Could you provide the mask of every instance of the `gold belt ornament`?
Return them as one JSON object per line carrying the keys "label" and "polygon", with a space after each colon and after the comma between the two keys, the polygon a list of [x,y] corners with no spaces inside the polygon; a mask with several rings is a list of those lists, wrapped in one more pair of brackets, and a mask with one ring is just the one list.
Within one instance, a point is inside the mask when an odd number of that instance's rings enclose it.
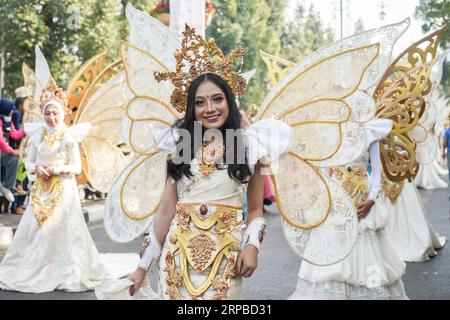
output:
{"label": "gold belt ornament", "polygon": [[393,182],[389,180],[383,172],[382,177],[381,183],[383,191],[385,194],[390,200],[392,204],[394,204],[402,191],[404,186],[404,181],[398,182]]}
{"label": "gold belt ornament", "polygon": [[[235,238],[231,233],[236,226],[241,225],[237,220],[238,209],[230,207],[212,206],[193,204],[178,204],[176,210],[177,230],[170,238],[170,242],[177,245],[179,250],[180,268],[181,273],[177,272],[173,253],[169,251],[166,257],[166,266],[168,288],[167,292],[172,299],[184,299],[181,295],[178,288],[182,282],[192,297],[196,299],[203,295],[212,284],[215,291],[214,299],[222,299],[226,297],[230,284],[230,278],[234,275],[233,271],[236,261],[237,252],[239,248]],[[189,275],[189,266],[200,273],[210,269],[207,277],[199,287],[194,287]],[[224,258],[228,261],[222,276],[217,276],[221,263]],[[191,230],[190,225],[191,220],[194,224],[197,230]],[[212,215],[207,216],[212,207],[216,207]],[[210,231],[215,226],[215,234]]]}
{"label": "gold belt ornament", "polygon": [[59,203],[61,199],[62,195],[63,187],[62,182],[59,176],[53,175],[46,182],[41,179],[36,179],[31,191],[32,211],[33,214],[36,218],[40,228],[44,223],[53,213],[56,207]]}
{"label": "gold belt ornament", "polygon": [[366,168],[362,167],[355,167],[347,166],[345,167],[335,167],[331,168],[331,176],[334,177],[337,181],[354,201],[354,205],[357,206],[361,203],[366,202],[368,195],[367,176],[367,172]]}

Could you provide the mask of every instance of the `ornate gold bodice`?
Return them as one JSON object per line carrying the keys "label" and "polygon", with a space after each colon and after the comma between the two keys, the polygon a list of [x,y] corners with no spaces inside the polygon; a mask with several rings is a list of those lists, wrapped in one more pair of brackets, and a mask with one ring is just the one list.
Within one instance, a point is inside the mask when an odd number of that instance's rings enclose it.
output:
{"label": "ornate gold bodice", "polygon": [[[169,251],[166,257],[166,267],[168,288],[166,293],[173,299],[187,299],[181,295],[179,287],[183,284],[193,299],[198,299],[212,286],[215,291],[214,299],[222,299],[226,297],[235,265],[240,243],[232,234],[233,229],[240,227],[241,223],[239,215],[241,208],[237,207],[212,204],[190,203],[179,203],[176,208],[176,218],[177,227],[175,232],[170,237],[170,242],[176,246],[179,253],[180,272],[178,272],[175,263],[174,252]],[[208,272],[206,278],[199,287],[194,287],[189,274],[189,266],[197,272]],[[219,268],[224,258],[227,263],[222,274],[218,275]]]}

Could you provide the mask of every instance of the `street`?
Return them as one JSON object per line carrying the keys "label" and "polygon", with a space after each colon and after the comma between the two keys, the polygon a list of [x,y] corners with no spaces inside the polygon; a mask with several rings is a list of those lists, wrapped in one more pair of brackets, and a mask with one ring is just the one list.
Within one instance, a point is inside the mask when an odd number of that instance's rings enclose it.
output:
{"label": "street", "polygon": [[[272,205],[265,214],[268,225],[265,239],[262,247],[257,271],[250,279],[246,279],[243,299],[286,299],[295,289],[300,262],[300,258],[295,256],[284,239],[281,228],[280,217],[276,207]],[[406,273],[403,277],[406,292],[410,299],[450,299],[450,247],[448,243],[443,249],[439,250],[436,257],[426,262],[420,263],[408,263]],[[430,191],[420,190],[432,224],[439,234],[450,238],[449,201],[450,188]],[[138,252],[141,245],[142,237],[128,244],[115,244],[107,236],[101,222],[95,222],[88,225],[99,252]],[[36,299],[91,300],[96,298],[93,292],[69,293],[61,291],[39,294],[25,294],[14,292],[0,291],[0,299],[21,299],[32,300]],[[4,256],[5,251],[0,251],[0,258]]]}

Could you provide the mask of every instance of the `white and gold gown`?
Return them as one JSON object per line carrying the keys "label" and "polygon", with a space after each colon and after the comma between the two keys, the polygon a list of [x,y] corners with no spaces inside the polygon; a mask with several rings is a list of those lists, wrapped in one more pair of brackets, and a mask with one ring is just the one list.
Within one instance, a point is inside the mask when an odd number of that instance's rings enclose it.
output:
{"label": "white and gold gown", "polygon": [[438,161],[441,155],[440,149],[441,143],[441,136],[443,136],[443,125],[446,118],[448,118],[448,111],[446,111],[448,104],[446,100],[439,92],[437,88],[441,83],[443,72],[443,68],[446,57],[446,52],[443,52],[438,58],[430,73],[430,80],[433,84],[431,93],[428,96],[427,102],[429,105],[427,109],[427,113],[425,119],[428,136],[433,140],[434,148],[436,150],[430,150],[430,152],[434,152],[434,160],[420,166],[416,176],[413,181],[416,186],[423,189],[432,190],[442,188],[447,188],[448,183],[439,176],[448,176],[448,170],[443,168]]}
{"label": "white and gold gown", "polygon": [[[391,244],[385,231],[388,221],[388,212],[382,202],[378,198],[367,216],[356,224],[358,233],[355,246],[343,260],[337,263],[325,266],[314,265],[306,261],[301,262],[296,289],[289,299],[407,299],[401,279],[405,271],[405,265],[398,256]],[[366,136],[369,151],[364,153],[359,159],[343,167],[334,167],[332,176],[336,178],[357,203],[367,199],[375,199],[380,189],[380,182],[381,166],[378,145],[378,141],[389,133],[391,126],[387,120],[372,120],[365,125]],[[371,175],[368,176],[367,169],[370,159]],[[377,177],[372,185],[372,177]],[[339,220],[334,223],[339,228]]]}
{"label": "white and gold gown", "polygon": [[[266,136],[246,131],[247,146],[250,164],[261,158],[271,175],[277,197],[277,204],[284,222],[292,232],[296,252],[306,260],[322,264],[331,264],[341,260],[352,250],[357,238],[357,219],[354,204],[343,188],[319,168],[344,165],[356,159],[367,148],[365,134],[361,124],[373,118],[376,108],[375,102],[371,95],[389,61],[393,44],[410,23],[404,21],[398,24],[381,28],[331,45],[310,55],[294,66],[265,98],[258,112],[254,126],[264,127],[264,121],[284,122],[291,134],[278,134],[288,140],[286,148],[268,147],[257,150],[255,141],[265,145],[269,142]],[[167,48],[181,48],[180,52],[188,52],[185,44],[158,22],[128,5],[126,10],[130,26],[130,43],[122,43],[121,51],[128,87],[125,93],[129,100],[122,125],[125,141],[138,156],[118,176],[106,200],[105,227],[111,239],[117,242],[127,242],[136,238],[151,226],[163,194],[166,177],[164,171],[167,153],[156,144],[153,138],[157,131],[169,127],[184,116],[181,109],[172,105],[171,100],[175,88],[170,82],[157,80],[154,75],[177,70],[183,65],[178,59],[185,56],[180,54],[172,56]],[[240,203],[233,195],[238,191],[223,171],[213,174],[224,175],[220,181],[211,176],[212,182],[190,181],[190,190],[182,180],[177,185],[180,201],[189,205],[180,207],[164,244],[160,264],[159,294],[150,294],[154,298],[239,298],[240,284],[237,279],[227,278],[227,264],[232,263],[239,239],[236,227],[230,228],[234,224],[239,224],[241,218]],[[132,283],[124,279],[120,284],[100,288],[95,292],[99,298],[130,298],[126,292]],[[230,242],[216,241],[214,250],[210,249],[198,256],[201,246],[208,245],[213,248],[211,240],[223,228],[229,229]],[[220,202],[220,196],[231,201],[229,226],[223,226],[217,219],[225,203]],[[320,238],[321,250],[305,250],[316,238]],[[205,198],[215,186],[219,188],[210,199]],[[341,221],[339,228],[328,228],[336,221]],[[202,211],[214,218],[202,220]],[[191,240],[196,243],[186,250],[186,243]],[[208,235],[202,236],[196,233],[201,228]],[[224,248],[223,253],[215,254],[219,248]],[[221,62],[225,57],[214,57]],[[211,48],[205,50],[209,56]]]}
{"label": "white and gold gown", "polygon": [[437,159],[430,164],[420,166],[416,177],[415,178],[413,183],[418,187],[424,189],[429,190],[433,190],[443,188],[447,188],[448,184],[439,175],[447,175],[448,171],[440,166]]}
{"label": "white and gold gown", "polygon": [[[78,143],[87,133],[91,126],[83,124],[75,127],[56,131],[44,138],[44,134],[35,134],[29,144],[28,157],[26,163],[26,167],[29,172],[34,171],[35,165],[52,166],[55,174],[46,185],[37,179],[32,188],[31,199],[14,236],[13,240],[0,265],[0,288],[4,290],[11,290],[32,293],[49,292],[55,290],[78,291],[91,290],[105,279],[126,275],[132,270],[137,260],[137,255],[127,255],[117,260],[122,260],[122,265],[115,264],[116,271],[112,274],[106,269],[91,237],[82,212],[75,175],[81,171],[81,162],[79,152]],[[46,127],[48,133],[52,128]],[[61,172],[68,173],[61,176]],[[106,261],[110,258],[105,255]]]}
{"label": "white and gold gown", "polygon": [[403,261],[410,262],[423,262],[437,255],[436,249],[442,248],[445,244],[446,240],[446,236],[440,236],[434,229],[429,219],[421,197],[415,185],[411,182],[405,181],[401,191],[394,203],[383,193],[380,200],[384,203],[389,212],[389,224],[387,230],[390,239],[394,247]]}
{"label": "white and gold gown", "polygon": [[[158,285],[157,292],[153,291],[148,282],[138,291],[137,299],[204,299],[208,300],[219,299],[240,299],[242,292],[242,278],[234,278],[233,273],[238,255],[241,249],[244,222],[242,214],[244,185],[229,177],[226,164],[205,175],[202,171],[198,159],[194,158],[190,163],[193,176],[189,178],[184,176],[176,182],[178,198],[175,215],[164,242],[158,268]],[[272,119],[267,119],[247,128],[244,140],[252,164],[263,157],[275,160],[286,150],[290,139],[290,128],[283,122]],[[96,294],[99,299],[131,299],[127,292],[131,283],[125,278],[96,288]],[[155,138],[158,149],[171,153],[175,147],[173,137],[168,133],[173,129],[169,128],[156,133]],[[279,135],[270,135],[271,130],[279,130]]]}

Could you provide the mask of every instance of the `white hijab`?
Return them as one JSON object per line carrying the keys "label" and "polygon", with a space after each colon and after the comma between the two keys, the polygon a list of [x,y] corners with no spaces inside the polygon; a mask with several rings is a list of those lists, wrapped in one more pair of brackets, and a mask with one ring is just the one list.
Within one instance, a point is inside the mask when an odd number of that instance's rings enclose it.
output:
{"label": "white hijab", "polygon": [[58,122],[55,127],[52,127],[47,124],[44,119],[44,121],[45,127],[47,131],[47,133],[52,134],[55,132],[65,128],[66,126],[64,122],[65,116],[64,108],[62,104],[57,100],[51,100],[47,102],[46,102],[43,107],[42,113],[43,119],[45,116],[45,112],[48,107],[56,107],[59,113]]}
{"label": "white hijab", "polygon": [[[64,122],[65,116],[64,108],[62,104],[57,100],[50,100],[43,105],[42,112],[42,116],[44,119],[44,114],[46,109],[51,106],[55,107],[58,109],[60,116],[57,125],[54,127],[47,125],[45,121],[36,123],[25,123],[24,128],[25,133],[29,136],[31,141],[36,145],[40,144],[42,139],[42,129],[45,128],[48,134],[52,134],[67,127]],[[69,133],[76,142],[79,144],[88,133],[91,127],[90,123],[79,123],[81,124],[74,125],[67,128],[66,133]]]}

